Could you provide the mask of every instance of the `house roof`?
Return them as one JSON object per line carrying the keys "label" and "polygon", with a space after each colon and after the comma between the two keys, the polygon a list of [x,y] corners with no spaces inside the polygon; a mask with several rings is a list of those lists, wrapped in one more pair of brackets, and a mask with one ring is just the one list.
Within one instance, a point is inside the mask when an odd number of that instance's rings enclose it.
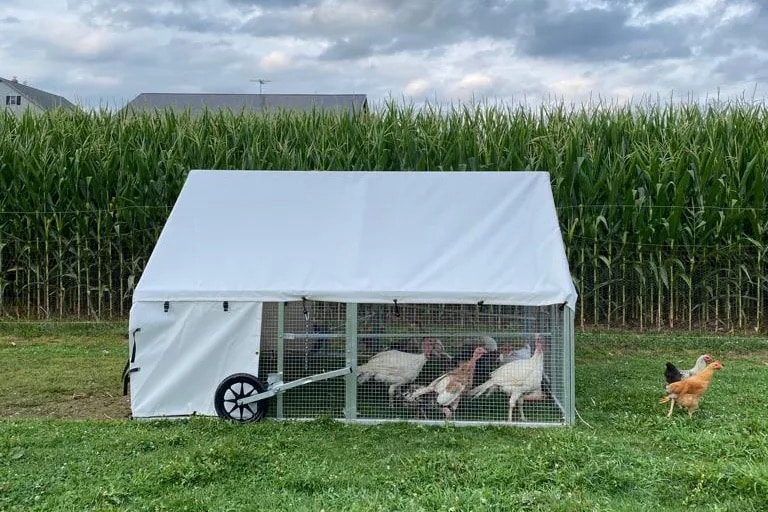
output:
{"label": "house roof", "polygon": [[278,110],[283,109],[297,111],[309,111],[315,108],[325,110],[351,110],[357,112],[367,110],[367,99],[365,94],[231,94],[209,93],[204,94],[194,93],[143,93],[127,104],[126,109],[137,111],[148,110],[162,110],[166,109],[183,110],[188,109],[194,114],[202,113],[206,108],[213,111],[228,110],[237,113],[243,110],[258,111]]}
{"label": "house roof", "polygon": [[10,80],[0,77],[0,81],[16,91],[20,95],[24,96],[28,100],[44,110],[60,107],[71,109],[78,108],[65,98],[45,91],[28,86],[13,80]]}

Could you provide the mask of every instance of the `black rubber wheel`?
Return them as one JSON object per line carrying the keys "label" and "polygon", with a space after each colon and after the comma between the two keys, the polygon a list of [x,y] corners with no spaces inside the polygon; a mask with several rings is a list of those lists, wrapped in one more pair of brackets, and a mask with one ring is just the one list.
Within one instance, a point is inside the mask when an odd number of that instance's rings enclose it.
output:
{"label": "black rubber wheel", "polygon": [[259,421],[266,415],[268,405],[265,399],[239,406],[235,404],[237,400],[263,392],[267,389],[252,375],[245,373],[237,373],[227,377],[220,383],[215,392],[214,403],[217,415],[222,418],[242,423],[247,423]]}

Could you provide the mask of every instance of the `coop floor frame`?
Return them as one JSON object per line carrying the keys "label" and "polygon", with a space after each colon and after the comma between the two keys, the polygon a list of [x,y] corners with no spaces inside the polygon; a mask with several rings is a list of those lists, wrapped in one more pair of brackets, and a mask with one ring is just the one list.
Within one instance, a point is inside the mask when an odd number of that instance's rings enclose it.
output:
{"label": "coop floor frame", "polygon": [[[558,304],[543,306],[423,305],[341,304],[304,301],[300,303],[281,302],[276,304],[276,326],[273,365],[268,362],[269,347],[262,347],[262,365],[259,378],[279,383],[264,395],[273,396],[270,417],[276,420],[310,420],[320,416],[329,416],[343,422],[367,424],[406,422],[427,425],[442,425],[447,421],[456,426],[493,425],[536,427],[571,425],[575,419],[574,320],[572,309]],[[493,404],[504,412],[487,410],[465,394],[451,417],[444,416],[443,408],[432,403],[428,415],[409,411],[405,393],[394,394],[400,406],[387,408],[382,403],[387,397],[387,383],[373,382],[359,383],[359,366],[372,358],[370,352],[380,352],[402,347],[394,344],[394,340],[435,338],[442,339],[449,352],[457,350],[458,340],[471,338],[479,333],[491,335],[500,341],[504,339],[532,339],[536,335],[546,337],[549,345],[545,352],[545,377],[548,387],[545,400],[521,403],[517,409],[529,411],[527,417],[507,418],[508,403],[505,394],[497,391],[493,396]],[[506,329],[492,330],[489,322],[478,322],[465,329],[439,329],[433,324],[424,328],[423,318],[400,332],[370,332],[367,318],[375,314],[400,317],[400,310],[410,308],[461,308],[462,314],[481,311],[486,308],[496,312],[486,313],[486,317],[497,320],[506,316],[514,319],[514,325],[505,323]],[[318,309],[336,308],[335,323],[320,315]],[[312,404],[322,400],[337,401],[335,405],[324,404],[313,409]],[[464,362],[458,360],[439,369],[446,370]],[[473,414],[460,414],[465,407],[473,408]],[[324,328],[317,329],[318,317],[325,322]],[[316,346],[320,341],[324,344],[321,356]],[[491,403],[487,395],[476,401]],[[316,383],[320,375],[326,384]],[[263,326],[269,326],[270,320],[266,317]],[[378,350],[368,350],[368,346],[375,346]],[[462,316],[454,314],[453,321]]]}

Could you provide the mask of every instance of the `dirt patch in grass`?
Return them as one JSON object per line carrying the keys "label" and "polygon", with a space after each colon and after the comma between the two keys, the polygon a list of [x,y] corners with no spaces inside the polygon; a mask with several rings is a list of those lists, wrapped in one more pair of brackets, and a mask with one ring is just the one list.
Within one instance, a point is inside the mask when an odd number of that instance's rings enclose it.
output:
{"label": "dirt patch in grass", "polygon": [[82,420],[118,420],[130,417],[130,398],[122,394],[122,372],[127,353],[124,325],[116,324],[50,324],[4,323],[0,328],[0,419],[48,418]]}
{"label": "dirt patch in grass", "polygon": [[11,419],[50,418],[80,420],[111,420],[126,419],[130,417],[130,401],[128,396],[105,394],[98,394],[92,395],[84,393],[75,393],[75,394],[32,405],[13,404],[0,408],[0,419]]}

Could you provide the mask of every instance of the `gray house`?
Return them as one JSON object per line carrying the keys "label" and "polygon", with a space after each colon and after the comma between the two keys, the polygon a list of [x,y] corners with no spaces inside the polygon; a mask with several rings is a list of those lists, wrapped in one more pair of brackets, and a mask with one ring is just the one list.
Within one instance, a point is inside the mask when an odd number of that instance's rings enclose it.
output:
{"label": "gray house", "polygon": [[356,113],[368,111],[367,96],[363,94],[253,94],[187,93],[142,93],[126,105],[125,110],[132,112],[163,110],[169,109],[179,112],[188,110],[195,116],[206,110],[213,112],[228,110],[236,114],[246,111],[262,112],[285,110],[291,111],[332,110],[342,110]]}
{"label": "gray house", "polygon": [[65,98],[18,82],[17,78],[7,79],[0,77],[0,107],[10,111],[17,115],[21,115],[26,110],[30,110],[34,112],[41,112],[55,108],[77,109],[77,107]]}

